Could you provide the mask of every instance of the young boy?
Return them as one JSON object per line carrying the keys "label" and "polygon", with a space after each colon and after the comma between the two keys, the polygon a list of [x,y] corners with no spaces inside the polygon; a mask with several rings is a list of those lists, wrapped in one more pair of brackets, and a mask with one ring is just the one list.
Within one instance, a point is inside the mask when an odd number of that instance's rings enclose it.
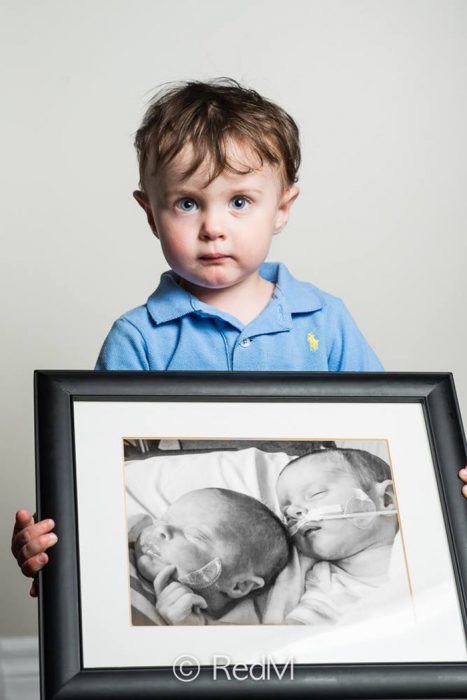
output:
{"label": "young boy", "polygon": [[364,450],[332,448],[313,452],[289,463],[280,473],[277,483],[277,492],[280,505],[299,555],[302,571],[303,591],[299,600],[292,610],[285,611],[287,623],[320,625],[339,622],[355,603],[362,601],[388,580],[388,572],[394,541],[398,526],[390,468],[383,460]]}
{"label": "young boy", "polygon": [[381,365],[339,300],[293,278],[283,264],[265,263],[273,237],[284,227],[299,191],[295,184],[300,158],[297,124],[282,109],[230,80],[209,85],[194,83],[176,87],[156,97],[135,137],[140,167],[140,189],[133,194],[145,212],[152,231],[159,240],[171,271],[163,275],[159,286],[145,304],[119,317],[109,334],[98,358],[96,369],[215,370],[381,370]]}
{"label": "young boy", "polygon": [[[159,520],[142,529],[136,541],[134,549],[136,568],[143,577],[154,585],[156,596],[156,611],[167,624],[211,624],[232,610],[238,603],[254,597],[271,586],[290,558],[291,544],[286,528],[276,515],[255,498],[231,490],[218,488],[206,488],[188,492],[172,504]],[[255,615],[250,624],[258,623]],[[242,624],[247,624],[243,617]]]}
{"label": "young boy", "polygon": [[[171,269],[162,275],[159,287],[143,305],[121,316],[112,327],[98,358],[96,369],[219,370],[372,371],[382,367],[340,300],[307,283],[296,280],[283,264],[264,263],[273,237],[285,226],[292,206],[300,191],[296,185],[300,156],[298,127],[282,108],[232,80],[222,79],[207,83],[190,82],[165,89],[155,97],[136,136],[141,189],[134,193]],[[17,513],[11,548],[25,576],[34,576],[48,560],[45,550],[56,542],[51,519],[35,524],[32,515],[23,509]]]}

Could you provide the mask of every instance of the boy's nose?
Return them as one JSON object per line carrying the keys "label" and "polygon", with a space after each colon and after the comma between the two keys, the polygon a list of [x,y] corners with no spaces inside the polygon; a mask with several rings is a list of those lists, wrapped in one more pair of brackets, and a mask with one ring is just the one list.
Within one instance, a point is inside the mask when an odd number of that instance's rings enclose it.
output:
{"label": "boy's nose", "polygon": [[219,238],[225,238],[225,228],[219,216],[214,213],[206,213],[201,225],[200,232],[200,238],[203,240],[215,240]]}
{"label": "boy's nose", "polygon": [[157,526],[157,535],[160,540],[167,540],[172,538],[173,534],[171,527],[168,524],[164,523],[159,523]]}
{"label": "boy's nose", "polygon": [[286,514],[288,518],[299,519],[303,517],[303,516],[307,514],[307,509],[301,506],[292,504],[287,509]]}

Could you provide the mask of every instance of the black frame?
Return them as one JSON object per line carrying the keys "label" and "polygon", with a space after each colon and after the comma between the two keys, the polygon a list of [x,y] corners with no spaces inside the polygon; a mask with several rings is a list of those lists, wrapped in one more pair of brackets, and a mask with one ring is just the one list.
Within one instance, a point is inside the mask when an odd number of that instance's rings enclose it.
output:
{"label": "black frame", "polygon": [[420,403],[423,407],[456,580],[460,606],[467,638],[467,510],[456,471],[467,463],[466,445],[452,375],[448,373],[298,373],[144,372],[36,371],[35,376],[37,517],[54,517],[60,542],[49,553],[51,562],[39,576],[39,608],[41,695],[43,700],[59,699],[76,700],[86,697],[96,700],[121,699],[209,698],[242,696],[260,698],[277,693],[293,698],[467,698],[467,663],[423,663],[295,665],[293,680],[241,681],[222,679],[213,680],[211,667],[203,667],[198,678],[191,683],[182,683],[175,678],[171,667],[110,669],[84,669],[82,663],[79,576],[79,546],[76,522],[76,498],[74,462],[73,401],[155,400],[187,401],[373,402]]}

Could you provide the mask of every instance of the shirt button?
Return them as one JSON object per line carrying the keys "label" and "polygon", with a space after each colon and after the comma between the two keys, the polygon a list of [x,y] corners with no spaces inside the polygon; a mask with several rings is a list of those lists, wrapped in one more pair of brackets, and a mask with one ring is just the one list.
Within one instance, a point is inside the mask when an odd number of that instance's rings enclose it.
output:
{"label": "shirt button", "polygon": [[251,339],[249,338],[245,338],[239,343],[241,347],[246,348],[250,346],[251,344]]}

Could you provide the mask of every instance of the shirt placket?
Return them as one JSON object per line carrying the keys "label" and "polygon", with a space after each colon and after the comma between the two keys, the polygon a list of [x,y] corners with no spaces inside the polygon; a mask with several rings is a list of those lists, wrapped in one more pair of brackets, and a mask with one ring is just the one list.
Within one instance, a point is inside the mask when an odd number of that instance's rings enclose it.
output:
{"label": "shirt placket", "polygon": [[262,313],[242,330],[239,335],[233,351],[232,362],[232,368],[236,371],[250,371],[253,369],[261,369],[260,364],[260,358],[265,335],[273,333],[288,332],[292,326],[291,316],[286,307],[282,296],[279,292],[275,292],[271,302]]}

